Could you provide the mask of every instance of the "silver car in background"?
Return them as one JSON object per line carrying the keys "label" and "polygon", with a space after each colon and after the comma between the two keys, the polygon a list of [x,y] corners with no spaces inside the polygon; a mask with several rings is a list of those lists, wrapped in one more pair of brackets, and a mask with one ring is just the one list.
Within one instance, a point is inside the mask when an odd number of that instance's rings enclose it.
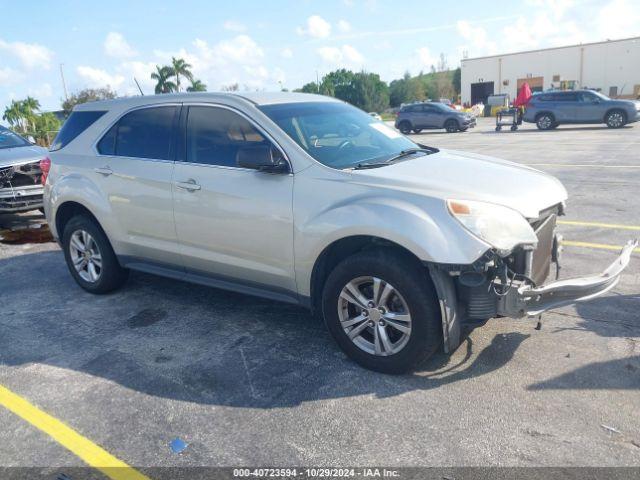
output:
{"label": "silver car in background", "polygon": [[81,287],[92,293],[107,293],[121,286],[132,269],[306,306],[321,318],[342,350],[361,365],[381,372],[398,373],[415,367],[441,347],[448,353],[459,347],[464,330],[498,316],[524,317],[602,294],[613,287],[629,261],[635,243],[631,242],[604,274],[544,284],[553,263],[559,261],[559,240],[555,233],[556,217],[563,214],[567,191],[557,179],[540,171],[495,158],[434,148],[417,144],[366,113],[334,98],[296,93],[195,93],[128,98],[77,106],[52,145],[50,168],[45,169],[45,212],[51,231],[61,244],[70,273]]}
{"label": "silver car in background", "polygon": [[17,213],[42,208],[43,204],[42,196],[43,192],[43,186],[41,180],[41,174],[40,161],[47,161],[47,150],[31,143],[27,140],[14,132],[0,125],[0,213]]}

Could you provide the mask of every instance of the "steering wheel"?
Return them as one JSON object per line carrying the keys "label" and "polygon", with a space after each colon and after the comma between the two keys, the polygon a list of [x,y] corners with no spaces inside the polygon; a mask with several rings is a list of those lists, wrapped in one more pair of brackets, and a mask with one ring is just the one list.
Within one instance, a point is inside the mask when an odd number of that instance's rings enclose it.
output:
{"label": "steering wheel", "polygon": [[349,140],[345,140],[341,142],[338,147],[338,151],[341,151],[347,148],[347,147],[352,148],[353,148],[354,144]]}

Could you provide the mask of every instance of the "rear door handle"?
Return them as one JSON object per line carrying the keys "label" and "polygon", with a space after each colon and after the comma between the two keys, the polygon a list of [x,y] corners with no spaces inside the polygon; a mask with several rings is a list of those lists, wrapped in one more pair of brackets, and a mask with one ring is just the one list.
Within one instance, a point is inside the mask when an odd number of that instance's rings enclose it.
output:
{"label": "rear door handle", "polygon": [[113,174],[113,172],[108,165],[104,167],[94,169],[95,172],[101,174],[105,176],[109,176],[109,175]]}
{"label": "rear door handle", "polygon": [[176,182],[176,187],[190,191],[196,191],[201,189],[201,186],[194,181],[196,180],[190,179],[188,181],[182,182]]}

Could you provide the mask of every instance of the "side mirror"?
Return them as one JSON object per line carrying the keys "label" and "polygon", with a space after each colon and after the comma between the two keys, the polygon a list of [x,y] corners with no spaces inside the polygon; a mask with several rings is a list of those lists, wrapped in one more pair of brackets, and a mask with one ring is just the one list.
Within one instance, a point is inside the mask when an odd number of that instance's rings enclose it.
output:
{"label": "side mirror", "polygon": [[263,172],[270,173],[289,173],[289,166],[285,159],[281,156],[280,152],[270,146],[260,145],[260,146],[240,148],[237,153],[236,162],[239,167],[253,169]]}

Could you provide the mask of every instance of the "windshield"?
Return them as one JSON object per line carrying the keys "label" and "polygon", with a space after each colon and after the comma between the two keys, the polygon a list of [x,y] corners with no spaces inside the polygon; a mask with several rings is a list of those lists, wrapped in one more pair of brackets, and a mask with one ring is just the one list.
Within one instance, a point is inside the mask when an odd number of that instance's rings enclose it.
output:
{"label": "windshield", "polygon": [[609,97],[605,95],[600,92],[594,90],[590,90],[590,92],[594,94],[603,100],[610,100],[610,98]]}
{"label": "windshield", "polygon": [[29,142],[20,136],[8,129],[4,127],[0,126],[0,149],[7,148],[12,148],[16,147],[29,146],[30,144]]}
{"label": "windshield", "polygon": [[307,102],[301,103],[266,105],[259,108],[281,128],[299,145],[315,159],[325,165],[335,168],[349,168],[365,163],[375,163],[386,160],[398,155],[401,151],[419,147],[385,123],[376,120],[366,113],[347,104],[336,102]]}
{"label": "windshield", "polygon": [[447,104],[441,103],[434,103],[435,106],[440,109],[448,112],[452,111],[456,111],[454,108]]}

